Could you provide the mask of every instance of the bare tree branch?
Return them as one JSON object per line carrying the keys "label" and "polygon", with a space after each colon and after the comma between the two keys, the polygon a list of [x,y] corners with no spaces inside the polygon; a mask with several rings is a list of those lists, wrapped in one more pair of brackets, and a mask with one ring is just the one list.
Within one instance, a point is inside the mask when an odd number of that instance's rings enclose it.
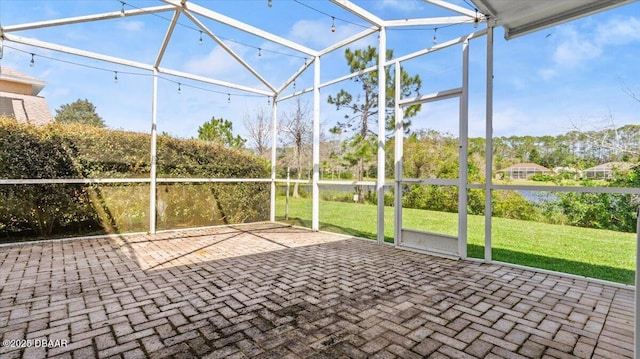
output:
{"label": "bare tree branch", "polygon": [[[305,149],[310,146],[312,135],[312,126],[309,114],[310,112],[308,104],[301,104],[299,96],[296,101],[296,107],[293,112],[284,114],[279,131],[284,135],[281,140],[284,146],[289,147],[293,150],[293,163],[297,173],[297,179],[301,179],[303,168],[303,162],[309,162],[309,156],[305,156]],[[299,197],[298,191],[299,183],[295,183],[293,197]]]}
{"label": "bare tree branch", "polygon": [[245,113],[243,117],[243,122],[248,134],[248,139],[251,147],[255,149],[256,153],[259,157],[265,157],[269,150],[271,145],[271,121],[264,108],[260,107],[255,110],[255,117],[251,117],[251,114]]}
{"label": "bare tree branch", "polygon": [[610,112],[601,120],[597,122],[601,125],[588,130],[572,122],[574,130],[580,134],[585,139],[582,141],[584,147],[594,147],[598,152],[600,160],[607,161],[614,157],[627,155],[636,156],[640,155],[640,144],[638,140],[640,136],[640,126],[634,125],[630,125],[618,127],[615,122],[614,115]]}
{"label": "bare tree branch", "polygon": [[622,88],[623,92],[624,92],[633,99],[638,102],[640,102],[640,95],[637,94],[636,91],[632,90],[623,80],[621,80],[622,84]]}

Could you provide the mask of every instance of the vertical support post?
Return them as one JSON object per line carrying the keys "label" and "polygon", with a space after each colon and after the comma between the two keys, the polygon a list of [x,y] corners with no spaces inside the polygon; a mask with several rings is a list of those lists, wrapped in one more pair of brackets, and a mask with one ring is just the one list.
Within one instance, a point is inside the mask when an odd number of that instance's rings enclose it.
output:
{"label": "vertical support post", "polygon": [[458,206],[458,255],[462,258],[467,258],[467,204],[468,198],[467,194],[468,170],[468,113],[469,59],[469,40],[465,40],[463,44],[462,72],[462,93],[460,97],[459,142],[459,163]]}
{"label": "vertical support post", "polygon": [[486,262],[492,261],[492,205],[493,167],[492,163],[493,159],[493,89],[494,61],[493,54],[494,28],[490,25],[487,32],[487,47],[486,80],[486,127],[485,134],[486,138],[485,157],[485,235],[484,258]]}
{"label": "vertical support post", "polygon": [[640,207],[638,207],[637,214],[637,225],[636,229],[637,235],[636,248],[636,261],[635,284],[635,306],[634,315],[635,319],[634,332],[634,358],[640,358],[640,318],[639,314],[640,306],[640,296],[638,292],[640,281],[640,261],[637,259],[640,258]]}
{"label": "vertical support post", "polygon": [[286,189],[285,200],[285,220],[288,221],[289,219],[289,211],[290,183],[290,169],[291,168],[287,167]]}
{"label": "vertical support post", "polygon": [[379,35],[378,82],[378,133],[377,172],[376,189],[377,197],[377,240],[378,244],[384,244],[384,188],[386,172],[385,170],[386,154],[385,150],[386,126],[386,74],[384,65],[386,62],[386,27],[381,27]]}
{"label": "vertical support post", "polygon": [[312,230],[317,231],[319,230],[319,187],[320,153],[320,57],[316,55],[314,66],[313,104],[313,123],[312,148],[313,146],[312,155],[313,168],[312,187]]}
{"label": "vertical support post", "polygon": [[395,64],[395,106],[394,110],[395,116],[395,143],[394,150],[395,168],[394,175],[395,179],[394,218],[394,245],[399,246],[402,242],[402,199],[403,195],[402,190],[403,168],[403,142],[404,136],[403,117],[404,111],[399,105],[401,89],[401,66],[398,60]]}
{"label": "vertical support post", "polygon": [[157,107],[158,85],[158,72],[157,68],[154,68],[153,73],[152,108],[151,144],[150,145],[150,176],[149,225],[149,234],[156,234],[156,172],[157,136]]}
{"label": "vertical support post", "polygon": [[277,108],[276,97],[273,98],[271,119],[272,121],[271,125],[272,137],[271,160],[271,182],[270,205],[270,221],[275,223],[276,215],[276,164],[277,158],[276,154],[277,150]]}

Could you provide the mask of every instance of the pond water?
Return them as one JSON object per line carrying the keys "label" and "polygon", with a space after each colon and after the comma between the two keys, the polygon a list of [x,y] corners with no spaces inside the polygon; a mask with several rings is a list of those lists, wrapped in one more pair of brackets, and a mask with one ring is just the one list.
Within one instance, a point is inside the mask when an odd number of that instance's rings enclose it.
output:
{"label": "pond water", "polygon": [[553,193],[549,192],[545,192],[528,190],[518,190],[517,192],[524,196],[526,199],[536,204],[546,200],[552,200],[557,199],[557,195]]}

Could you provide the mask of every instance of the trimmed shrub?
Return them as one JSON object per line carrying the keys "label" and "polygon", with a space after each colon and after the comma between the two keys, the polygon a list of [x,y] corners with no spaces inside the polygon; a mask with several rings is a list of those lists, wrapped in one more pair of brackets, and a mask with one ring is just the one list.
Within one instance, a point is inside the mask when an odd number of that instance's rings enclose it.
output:
{"label": "trimmed shrub", "polygon": [[[20,124],[10,119],[0,119],[0,178],[9,179],[126,178],[148,178],[150,173],[150,134],[111,130],[76,124],[52,124],[45,126],[35,126]],[[0,235],[7,237],[37,235],[41,237],[85,233],[115,233],[146,230],[149,219],[149,184],[50,184],[0,185]],[[221,183],[187,184],[174,183],[166,186],[159,184],[157,193],[158,223],[168,224],[170,228],[263,220],[268,216],[268,183]],[[244,151],[225,148],[219,145],[198,140],[187,140],[158,136],[157,145],[157,177],[240,178],[264,178],[269,176],[264,161]],[[180,192],[169,197],[170,189],[181,188]]]}
{"label": "trimmed shrub", "polygon": [[516,191],[494,191],[492,199],[492,204],[493,208],[492,212],[493,216],[505,218],[536,221],[543,219],[539,209],[535,204],[528,200],[520,193]]}

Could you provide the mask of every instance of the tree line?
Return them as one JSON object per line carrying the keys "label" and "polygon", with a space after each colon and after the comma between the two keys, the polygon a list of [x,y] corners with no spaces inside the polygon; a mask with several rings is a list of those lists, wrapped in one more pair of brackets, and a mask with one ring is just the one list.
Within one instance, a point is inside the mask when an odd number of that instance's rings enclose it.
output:
{"label": "tree line", "polygon": [[[498,137],[494,139],[494,159],[497,167],[501,168],[517,162],[533,162],[549,168],[560,167],[571,167],[579,169],[585,169],[603,163],[616,161],[629,162],[637,160],[640,153],[640,125],[631,124],[615,128],[609,128],[598,130],[583,131],[573,130],[557,136],[520,136]],[[482,142],[481,138],[474,141]]]}
{"label": "tree line", "polygon": [[[618,127],[586,131],[574,130],[555,136],[501,136],[493,139],[493,154],[494,168],[498,169],[522,162],[536,163],[548,168],[563,167],[583,169],[607,162],[635,162],[640,155],[640,125],[631,124]],[[329,96],[328,103],[336,104],[336,108],[348,107],[352,113],[347,115],[346,121],[338,123],[328,131],[333,135],[352,135],[343,140],[322,136],[321,150],[322,162],[325,171],[348,172],[351,177],[361,180],[366,177],[375,177],[375,138],[377,134],[371,126],[377,119],[372,99],[378,94],[369,95],[369,104],[353,105],[354,98],[342,90],[335,97]],[[255,114],[245,114],[243,122],[247,132],[246,139],[234,133],[232,122],[226,119],[213,117],[198,128],[198,139],[219,143],[232,148],[251,147],[259,157],[265,157],[271,147],[271,121],[263,109],[258,108]],[[291,167],[295,175],[307,172],[311,167],[309,152],[311,144],[311,121],[309,108],[298,99],[293,111],[283,114],[279,129],[280,139],[278,156],[281,167]],[[405,158],[409,166],[417,166],[404,175],[422,177],[442,175],[425,168],[454,155],[440,148],[445,143],[449,149],[455,148],[456,138],[448,134],[428,129],[420,129],[409,133],[405,142]],[[97,114],[95,106],[86,99],[80,99],[70,104],[62,105],[56,112],[55,120],[59,123],[79,123],[105,128],[104,120]],[[473,157],[484,156],[485,138],[469,138],[469,155]],[[387,115],[387,127],[391,132],[392,115]],[[388,143],[388,152],[393,150],[393,138]],[[405,119],[405,128],[409,131],[410,121]],[[484,160],[479,159],[477,165],[483,168]],[[371,79],[358,80],[366,83]]]}

